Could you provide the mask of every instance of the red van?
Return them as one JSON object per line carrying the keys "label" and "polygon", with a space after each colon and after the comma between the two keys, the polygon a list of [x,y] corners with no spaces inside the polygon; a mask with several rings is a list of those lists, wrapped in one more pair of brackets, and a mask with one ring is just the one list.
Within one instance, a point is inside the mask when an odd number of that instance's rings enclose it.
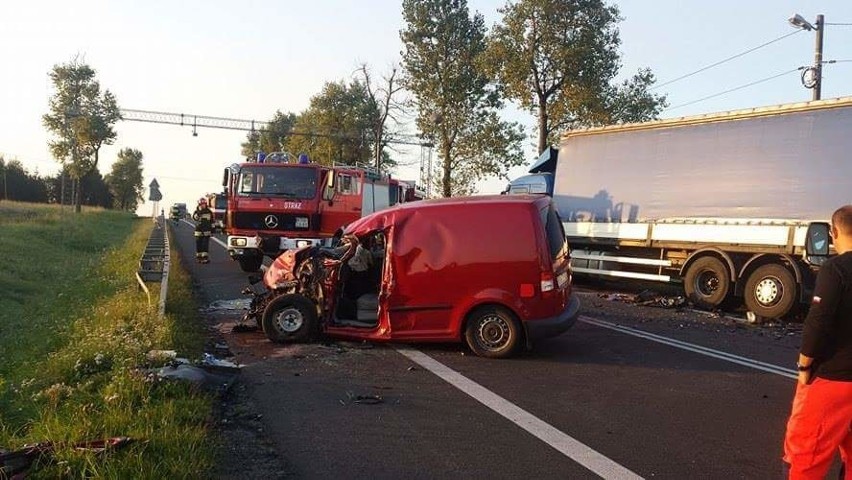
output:
{"label": "red van", "polygon": [[336,337],[377,341],[420,342],[466,342],[477,355],[496,358],[509,356],[523,345],[530,347],[535,339],[558,335],[572,326],[579,314],[579,300],[572,294],[568,247],[560,220],[548,196],[476,196],[423,201],[398,206],[369,215],[347,226],[341,248],[310,247],[287,251],[275,260],[263,278],[267,291],[256,295],[248,315],[255,318],[271,341],[308,341],[321,332]]}

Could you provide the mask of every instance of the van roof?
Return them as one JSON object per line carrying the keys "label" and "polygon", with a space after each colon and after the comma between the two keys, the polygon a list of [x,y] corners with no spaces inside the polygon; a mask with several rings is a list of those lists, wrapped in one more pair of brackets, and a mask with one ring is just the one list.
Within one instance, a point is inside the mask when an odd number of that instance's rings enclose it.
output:
{"label": "van roof", "polygon": [[485,206],[502,207],[513,205],[527,205],[541,207],[550,203],[550,197],[543,195],[521,195],[482,195],[433,199],[400,204],[391,208],[379,211],[364,217],[348,225],[346,229],[347,233],[357,234],[384,228],[390,224],[402,222],[416,213],[425,209],[446,209],[450,210],[466,206],[487,207]]}

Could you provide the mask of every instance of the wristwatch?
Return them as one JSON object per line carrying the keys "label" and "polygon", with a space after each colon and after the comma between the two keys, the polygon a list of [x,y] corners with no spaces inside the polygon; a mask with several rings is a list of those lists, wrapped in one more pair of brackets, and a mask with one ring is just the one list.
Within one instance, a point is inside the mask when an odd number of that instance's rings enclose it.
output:
{"label": "wristwatch", "polygon": [[797,363],[797,370],[801,372],[802,371],[807,371],[811,370],[812,366],[812,364],[810,365],[803,365],[799,363]]}

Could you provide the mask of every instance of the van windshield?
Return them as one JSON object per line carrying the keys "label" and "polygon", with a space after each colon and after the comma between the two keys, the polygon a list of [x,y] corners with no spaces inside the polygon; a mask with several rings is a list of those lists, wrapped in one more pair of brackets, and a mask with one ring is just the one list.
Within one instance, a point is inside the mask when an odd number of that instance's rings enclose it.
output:
{"label": "van windshield", "polygon": [[540,210],[542,224],[545,226],[546,236],[552,260],[555,262],[567,255],[567,242],[561,220],[552,205],[551,205]]}

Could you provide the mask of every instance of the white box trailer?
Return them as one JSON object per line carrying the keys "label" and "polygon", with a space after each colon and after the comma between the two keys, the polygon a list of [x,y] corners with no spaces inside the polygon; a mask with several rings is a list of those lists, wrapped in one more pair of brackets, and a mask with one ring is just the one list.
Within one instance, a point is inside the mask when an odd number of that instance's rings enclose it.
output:
{"label": "white box trailer", "polygon": [[554,196],[572,252],[572,264],[576,273],[622,278],[682,283],[687,296],[698,305],[710,308],[733,306],[743,301],[759,317],[780,318],[791,312],[798,303],[809,301],[817,268],[829,253],[828,218],[837,207],[852,202],[852,97],[573,131],[563,134],[557,156],[548,151],[528,175],[509,184],[509,194],[546,190]]}

